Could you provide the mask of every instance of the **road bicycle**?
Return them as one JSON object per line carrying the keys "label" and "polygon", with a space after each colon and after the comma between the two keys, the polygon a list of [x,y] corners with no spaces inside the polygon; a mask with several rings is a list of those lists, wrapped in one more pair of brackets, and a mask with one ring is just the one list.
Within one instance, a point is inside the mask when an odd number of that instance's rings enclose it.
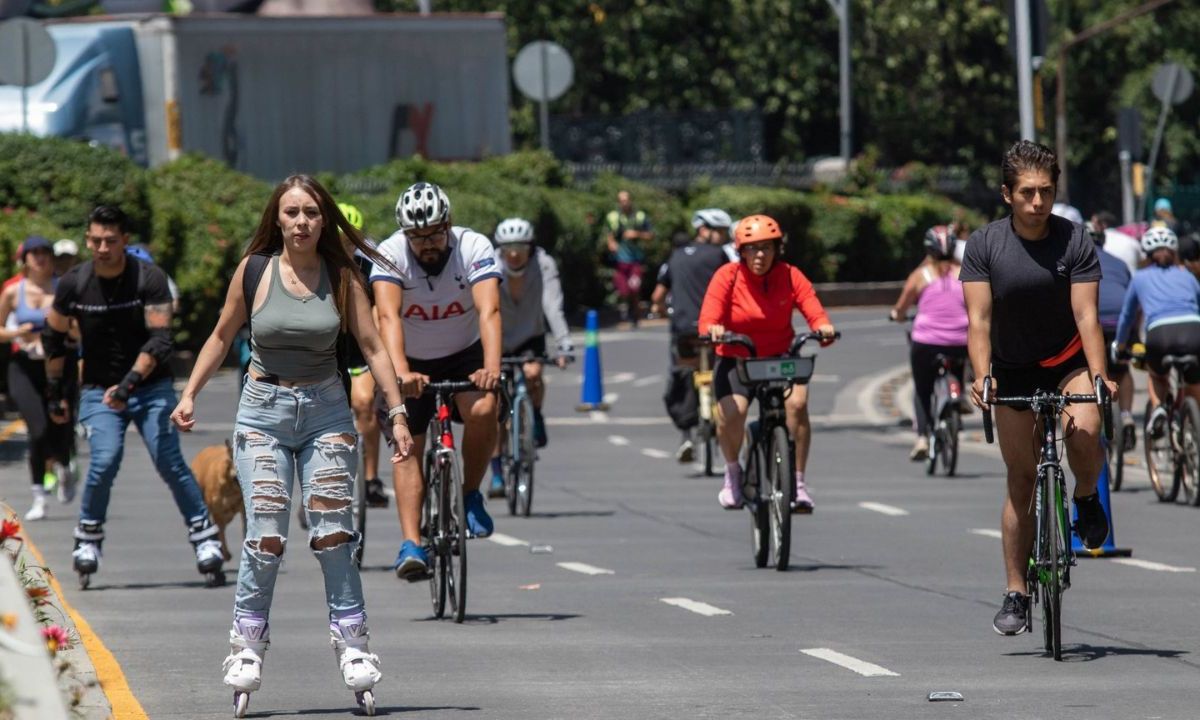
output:
{"label": "road bicycle", "polygon": [[1159,500],[1163,502],[1174,502],[1182,489],[1185,503],[1200,505],[1200,409],[1200,405],[1183,391],[1182,377],[1194,368],[1200,361],[1195,354],[1163,356],[1161,363],[1167,370],[1168,390],[1157,409],[1148,401],[1146,406],[1143,436],[1148,475],[1152,486]]}
{"label": "road bicycle", "polygon": [[[1044,648],[1057,662],[1062,660],[1061,627],[1062,594],[1070,585],[1070,571],[1076,562],[1072,547],[1065,480],[1058,449],[1058,437],[1060,418],[1068,405],[1082,403],[1100,404],[1103,435],[1110,443],[1112,438],[1111,398],[1101,377],[1094,378],[1094,394],[1069,394],[1039,391],[1030,396],[993,397],[991,376],[984,378],[982,399],[986,408],[983,413],[985,439],[989,443],[995,442],[990,405],[1000,405],[1031,409],[1036,417],[1042,436],[1034,499],[1035,525],[1035,542],[1028,563],[1026,579],[1028,595],[1032,602],[1041,604]],[[1026,614],[1026,629],[1032,631],[1032,612]]]}
{"label": "road bicycle", "polygon": [[[528,517],[530,513],[534,487],[536,448],[534,433],[534,406],[532,397],[529,393],[523,367],[527,362],[539,362],[544,365],[554,363],[556,359],[545,355],[524,354],[519,356],[506,356],[502,358],[501,395],[506,405],[500,414],[499,454],[504,482],[504,493],[510,514]],[[573,356],[566,356],[568,362],[573,362]]]}
{"label": "road bicycle", "polygon": [[962,408],[961,404],[962,386],[959,378],[963,369],[964,361],[938,353],[935,359],[937,370],[930,406],[929,448],[926,463],[926,473],[933,476],[939,463],[946,476],[953,476],[956,471],[959,453],[959,436],[962,426]]}
{"label": "road bicycle", "polygon": [[456,451],[452,427],[451,399],[456,392],[472,391],[477,389],[472,381],[443,381],[426,384],[424,392],[435,395],[435,412],[428,426],[423,466],[426,489],[422,515],[422,537],[431,562],[430,584],[431,598],[435,617],[444,618],[448,603],[454,622],[461,623],[465,616],[467,589],[467,526],[464,506],[461,462]]}
{"label": "road bicycle", "polygon": [[[773,558],[776,571],[788,570],[790,558],[792,504],[795,495],[794,442],[786,424],[785,401],[793,385],[809,383],[815,368],[815,355],[802,356],[798,354],[809,339],[823,339],[813,332],[795,336],[786,355],[778,357],[758,358],[754,342],[747,335],[727,333],[715,340],[715,344],[729,344],[744,347],[750,352],[751,358],[738,358],[737,365],[738,378],[753,390],[759,413],[758,419],[749,424],[743,450],[742,493],[745,507],[751,514],[755,567],[766,567],[769,558]],[[839,332],[829,341],[841,337]]]}

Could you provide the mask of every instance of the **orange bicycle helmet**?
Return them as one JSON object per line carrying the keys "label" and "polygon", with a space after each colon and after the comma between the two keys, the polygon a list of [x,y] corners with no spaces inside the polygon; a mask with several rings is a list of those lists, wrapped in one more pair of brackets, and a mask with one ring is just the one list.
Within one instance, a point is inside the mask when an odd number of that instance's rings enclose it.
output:
{"label": "orange bicycle helmet", "polygon": [[745,244],[771,240],[782,240],[783,234],[778,223],[771,217],[762,214],[749,216],[738,221],[734,235],[735,248],[739,248]]}

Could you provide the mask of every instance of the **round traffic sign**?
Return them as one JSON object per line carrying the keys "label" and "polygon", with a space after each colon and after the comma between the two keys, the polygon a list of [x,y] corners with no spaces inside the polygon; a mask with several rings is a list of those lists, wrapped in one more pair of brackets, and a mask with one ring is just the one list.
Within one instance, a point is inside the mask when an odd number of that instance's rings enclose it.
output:
{"label": "round traffic sign", "polygon": [[0,84],[23,86],[30,86],[45,80],[53,69],[56,58],[56,47],[53,39],[40,22],[25,18],[13,18],[0,23]]}
{"label": "round traffic sign", "polygon": [[[1170,102],[1173,106],[1182,103],[1192,94],[1194,87],[1193,76],[1187,68],[1177,63],[1163,63],[1157,68],[1152,79],[1152,89],[1156,97],[1163,102]],[[1171,92],[1171,85],[1174,80],[1174,91],[1168,100],[1167,94]]]}
{"label": "round traffic sign", "polygon": [[512,71],[515,84],[524,95],[534,101],[550,101],[561,97],[571,85],[573,81],[573,62],[565,49],[556,43],[548,41],[535,41],[528,44],[519,51],[513,63]]}

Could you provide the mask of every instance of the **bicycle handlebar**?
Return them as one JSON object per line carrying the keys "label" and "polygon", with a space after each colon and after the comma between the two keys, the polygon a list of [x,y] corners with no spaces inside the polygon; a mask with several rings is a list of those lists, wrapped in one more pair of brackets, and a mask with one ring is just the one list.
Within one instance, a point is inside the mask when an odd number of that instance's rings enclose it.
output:
{"label": "bicycle handlebar", "polygon": [[[741,346],[747,349],[752,357],[758,358],[756,344],[748,335],[727,332],[714,340],[707,336],[702,336],[703,344],[719,345],[724,344]],[[796,355],[807,341],[814,339],[831,342],[841,338],[841,333],[836,331],[832,337],[827,337],[813,331],[796,335],[792,341],[787,354]]]}
{"label": "bicycle handlebar", "polygon": [[531,353],[511,356],[502,356],[501,361],[502,365],[511,365],[522,364],[526,362],[539,362],[545,364],[555,364],[559,358],[565,358],[568,364],[575,362],[575,355],[569,353],[553,356],[544,353],[539,355],[535,355]]}
{"label": "bicycle handlebar", "polygon": [[1114,431],[1112,415],[1111,396],[1101,377],[1097,375],[1093,380],[1094,392],[1090,394],[1078,394],[1055,392],[1039,392],[1029,396],[992,397],[992,376],[985,377],[982,398],[984,404],[983,421],[985,439],[988,444],[994,443],[994,431],[990,405],[1006,406],[1039,405],[1052,404],[1060,409],[1072,404],[1096,403],[1100,405],[1102,431],[1108,441],[1112,440]]}
{"label": "bicycle handlebar", "polygon": [[469,381],[440,381],[427,383],[424,387],[422,394],[428,394],[440,392],[445,392],[449,393],[471,391],[480,389],[473,382]]}

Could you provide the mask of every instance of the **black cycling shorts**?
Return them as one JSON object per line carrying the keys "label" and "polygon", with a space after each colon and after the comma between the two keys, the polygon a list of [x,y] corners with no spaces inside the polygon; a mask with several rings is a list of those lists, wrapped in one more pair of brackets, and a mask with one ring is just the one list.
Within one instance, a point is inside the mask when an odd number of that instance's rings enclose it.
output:
{"label": "black cycling shorts", "polygon": [[[1084,351],[1081,349],[1059,365],[1051,367],[1036,365],[1017,368],[992,367],[992,376],[994,380],[993,394],[1000,397],[1029,396],[1039,391],[1052,392],[1059,390],[1060,386],[1065,379],[1080,369],[1086,369],[1088,365]],[[1026,410],[1030,408],[1026,405],[1013,407],[1019,410]]]}
{"label": "black cycling shorts", "polygon": [[[443,358],[431,359],[409,359],[410,371],[427,375],[431,382],[452,381],[468,381],[472,374],[483,367],[483,349],[480,340],[470,346]],[[435,396],[426,392],[419,397],[404,400],[408,415],[407,424],[413,437],[425,434],[435,411]],[[391,422],[387,418],[387,400],[377,388],[376,395],[376,410],[381,430],[389,445],[394,445]],[[457,407],[451,406],[453,418],[456,422],[462,422]]]}
{"label": "black cycling shorts", "polygon": [[1129,371],[1129,365],[1127,361],[1113,362],[1111,350],[1112,345],[1115,340],[1116,332],[1115,328],[1105,328],[1103,331],[1104,337],[1106,360],[1106,367],[1110,379],[1118,381],[1124,377]]}
{"label": "black cycling shorts", "polygon": [[[1161,325],[1149,331],[1146,337],[1146,362],[1156,374],[1165,375],[1168,371],[1162,364],[1162,358],[1167,355],[1183,355],[1190,354],[1200,356],[1200,322],[1188,322]],[[1183,381],[1188,384],[1200,383],[1200,366],[1194,366],[1183,374]]]}
{"label": "black cycling shorts", "polygon": [[538,334],[520,344],[514,349],[510,351],[506,350],[503,354],[505,356],[519,356],[529,354],[539,359],[546,354],[546,338],[544,334]]}

